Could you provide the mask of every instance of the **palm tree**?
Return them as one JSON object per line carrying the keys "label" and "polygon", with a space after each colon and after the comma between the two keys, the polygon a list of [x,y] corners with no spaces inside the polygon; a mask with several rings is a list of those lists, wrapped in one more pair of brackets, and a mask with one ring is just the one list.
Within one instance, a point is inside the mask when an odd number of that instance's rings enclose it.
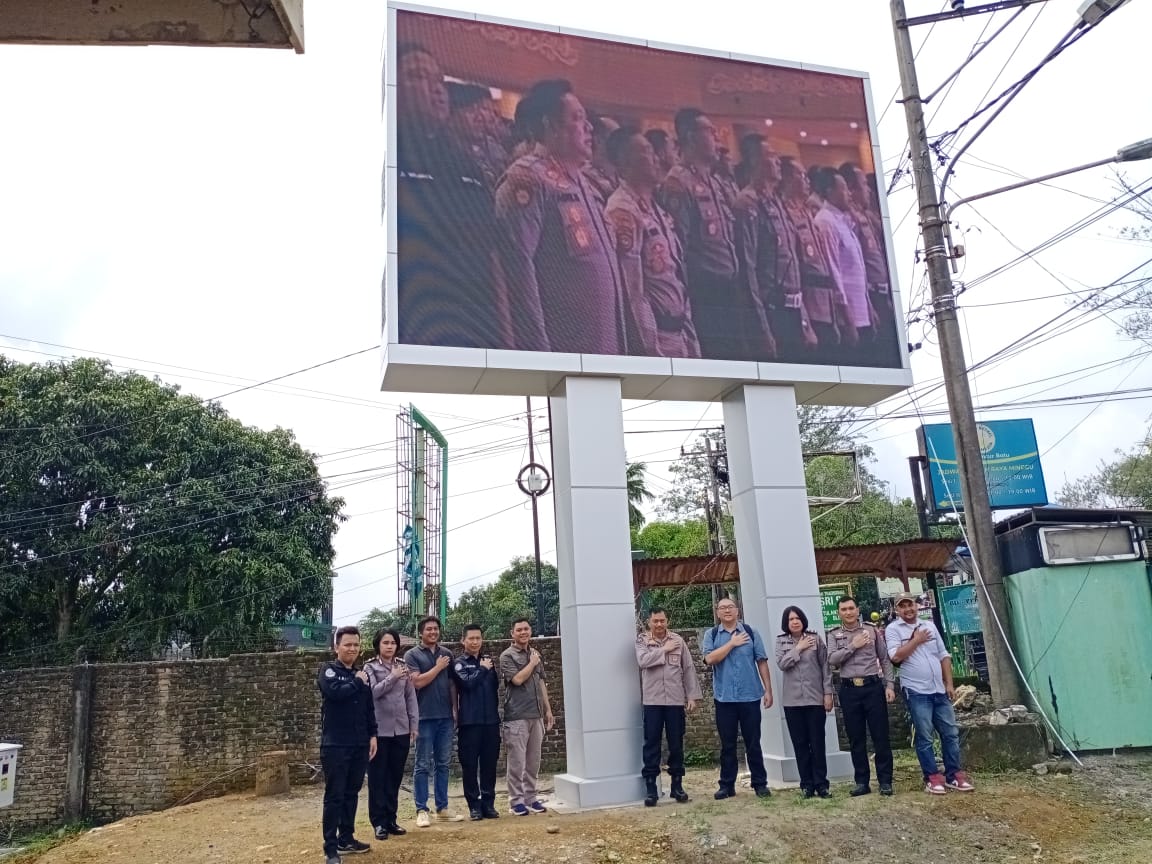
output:
{"label": "palm tree", "polygon": [[646,462],[633,462],[627,464],[626,478],[627,494],[629,505],[629,522],[632,529],[637,530],[644,525],[646,518],[638,505],[654,499],[654,495],[647,487],[645,478],[646,470]]}

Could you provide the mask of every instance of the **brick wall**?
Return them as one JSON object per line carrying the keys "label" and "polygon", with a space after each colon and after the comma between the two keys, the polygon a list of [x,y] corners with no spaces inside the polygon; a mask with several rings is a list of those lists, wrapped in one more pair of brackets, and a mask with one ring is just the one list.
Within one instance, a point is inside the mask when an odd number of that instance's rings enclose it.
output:
{"label": "brick wall", "polygon": [[[252,772],[246,769],[262,751],[287,749],[294,781],[305,781],[318,761],[320,702],[315,683],[318,666],[330,655],[320,652],[281,652],[213,660],[101,665],[94,667],[87,801],[89,818],[99,823],[172,805],[208,784],[198,795],[209,795],[252,785]],[[70,667],[0,672],[0,740],[22,744],[14,807],[0,811],[0,833],[11,827],[25,828],[57,822],[62,818],[67,760],[72,732],[72,675]],[[689,718],[685,746],[690,762],[716,759],[719,749],[714,724],[711,678],[699,654],[700,631],[683,631],[701,678],[704,695],[698,710]],[[545,739],[542,762],[545,772],[561,771],[566,764],[560,639],[541,639],[535,642],[543,657],[557,725]],[[902,710],[898,702],[892,713],[894,743],[907,740]],[[507,641],[492,641],[485,648],[494,657],[508,645]]]}
{"label": "brick wall", "polygon": [[14,806],[0,810],[0,836],[4,836],[6,824],[40,825],[58,822],[62,817],[65,798],[67,758],[70,744],[72,719],[71,692],[72,673],[68,667],[44,669],[32,669],[15,672],[0,672],[0,742],[24,745],[17,763],[18,779]]}

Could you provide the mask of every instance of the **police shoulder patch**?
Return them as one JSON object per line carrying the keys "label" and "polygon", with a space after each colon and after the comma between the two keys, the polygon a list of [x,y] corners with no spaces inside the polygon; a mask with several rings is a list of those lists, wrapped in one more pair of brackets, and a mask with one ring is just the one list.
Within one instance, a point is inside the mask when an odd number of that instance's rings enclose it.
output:
{"label": "police shoulder patch", "polygon": [[631,215],[623,210],[613,210],[608,213],[610,222],[616,234],[619,249],[624,252],[630,252],[635,246],[635,224]]}
{"label": "police shoulder patch", "polygon": [[336,677],[336,671],[330,667],[325,670],[325,677],[331,679]]}
{"label": "police shoulder patch", "polygon": [[465,664],[459,660],[455,665],[456,672],[461,672],[465,669]]}

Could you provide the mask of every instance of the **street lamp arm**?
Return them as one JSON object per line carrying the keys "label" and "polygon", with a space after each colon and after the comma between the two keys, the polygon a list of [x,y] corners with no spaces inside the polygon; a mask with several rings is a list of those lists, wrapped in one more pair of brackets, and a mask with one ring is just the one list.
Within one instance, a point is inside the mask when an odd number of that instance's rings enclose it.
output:
{"label": "street lamp arm", "polygon": [[944,204],[946,220],[950,219],[955,210],[964,204],[1014,190],[1037,184],[1089,169],[1121,161],[1118,156],[1114,155],[1093,162],[1087,163],[1037,177],[1023,180],[1019,182],[999,187],[974,195],[964,197],[950,204]]}

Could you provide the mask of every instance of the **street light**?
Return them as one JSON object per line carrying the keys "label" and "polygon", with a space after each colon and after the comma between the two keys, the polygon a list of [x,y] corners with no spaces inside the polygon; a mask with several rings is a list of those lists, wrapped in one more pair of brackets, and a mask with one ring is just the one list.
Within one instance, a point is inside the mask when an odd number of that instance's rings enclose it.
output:
{"label": "street light", "polygon": [[964,197],[953,203],[943,205],[946,237],[952,253],[953,267],[955,271],[955,259],[964,256],[964,245],[952,246],[950,224],[952,215],[961,205],[993,196],[1005,192],[1041,183],[1075,173],[1109,164],[1140,161],[1152,158],[1152,137],[1120,148],[1115,154],[1105,158],[1000,187],[974,195]]}

